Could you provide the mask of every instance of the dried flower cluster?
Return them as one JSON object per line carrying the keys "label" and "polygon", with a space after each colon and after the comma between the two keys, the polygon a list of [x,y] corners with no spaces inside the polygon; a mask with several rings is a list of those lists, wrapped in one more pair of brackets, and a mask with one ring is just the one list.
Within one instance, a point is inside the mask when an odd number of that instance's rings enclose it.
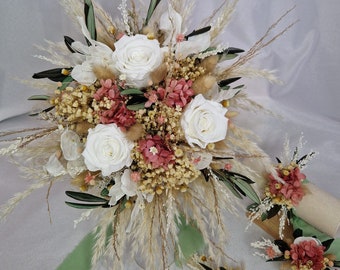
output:
{"label": "dried flower cluster", "polygon": [[[242,161],[246,158],[261,159],[265,173],[273,172],[273,167],[264,152],[244,135],[248,132],[237,127],[228,117],[245,108],[238,105],[244,100],[248,104],[245,94],[239,94],[244,85],[234,85],[246,71],[243,65],[256,55],[258,51],[269,44],[287,30],[290,26],[273,37],[268,37],[282,17],[266,33],[244,56],[239,57],[243,50],[214,44],[214,39],[227,23],[237,1],[224,2],[223,8],[216,10],[207,21],[208,25],[190,32],[185,32],[190,1],[167,2],[151,0],[148,11],[138,13],[134,2],[123,1],[119,7],[122,17],[121,22],[115,22],[96,4],[90,0],[80,1],[70,1],[62,0],[67,12],[73,16],[86,39],[86,45],[65,35],[65,49],[59,56],[56,50],[61,48],[51,43],[46,51],[52,54],[51,63],[67,63],[68,67],[56,68],[34,74],[35,79],[47,78],[53,81],[56,90],[45,96],[36,96],[32,99],[48,100],[51,107],[40,113],[55,126],[51,129],[42,130],[15,143],[0,153],[6,154],[20,152],[40,164],[41,181],[31,187],[29,191],[10,201],[0,216],[6,216],[20,200],[33,190],[49,183],[47,179],[69,179],[79,190],[65,193],[77,202],[65,202],[70,206],[78,208],[97,208],[98,225],[95,230],[97,239],[92,260],[94,266],[102,255],[119,261],[125,246],[133,240],[137,246],[131,252],[131,258],[141,251],[145,253],[144,263],[146,269],[167,269],[169,254],[174,255],[177,263],[186,263],[207,244],[206,254],[217,262],[223,262],[227,257],[223,250],[226,238],[220,212],[236,210],[231,198],[231,192],[238,197],[247,196],[255,202],[260,203],[250,178],[260,175]],[[291,186],[280,186],[276,183],[269,186],[273,201],[277,200],[288,205],[295,205],[301,199],[300,182],[305,178],[296,166],[278,169],[278,175]],[[195,247],[187,247],[191,236],[203,241]],[[38,152],[32,145],[35,140],[42,145]],[[213,230],[218,236],[219,240],[213,240],[211,236]],[[107,241],[106,235],[109,227],[113,232]]]}
{"label": "dried flower cluster", "polygon": [[284,181],[279,182],[277,178],[272,175],[269,175],[269,181],[268,185],[265,189],[265,195],[271,198],[274,204],[285,205],[290,210],[293,206],[297,206],[302,199],[305,194],[303,187],[303,182],[306,178],[306,176],[300,172],[300,169],[296,163],[292,162],[289,166],[283,167],[280,163],[277,169],[278,176]]}

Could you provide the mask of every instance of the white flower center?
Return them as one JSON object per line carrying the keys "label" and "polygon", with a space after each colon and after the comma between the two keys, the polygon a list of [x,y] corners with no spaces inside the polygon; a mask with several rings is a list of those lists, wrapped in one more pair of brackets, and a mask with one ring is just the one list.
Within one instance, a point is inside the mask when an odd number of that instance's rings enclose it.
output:
{"label": "white flower center", "polygon": [[150,146],[149,152],[153,154],[154,155],[156,155],[158,152],[157,148],[153,146],[151,148]]}

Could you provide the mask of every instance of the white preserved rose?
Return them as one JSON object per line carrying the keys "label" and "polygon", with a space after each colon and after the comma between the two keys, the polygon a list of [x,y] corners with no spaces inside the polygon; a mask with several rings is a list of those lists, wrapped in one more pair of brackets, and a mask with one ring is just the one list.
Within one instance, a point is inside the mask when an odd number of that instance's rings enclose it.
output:
{"label": "white preserved rose", "polygon": [[206,100],[200,93],[188,104],[183,113],[181,120],[181,124],[187,141],[190,146],[198,145],[199,147],[204,148],[210,143],[218,142],[222,140],[226,137],[228,124],[228,120],[225,116],[227,109],[223,107],[220,103],[214,101]]}
{"label": "white preserved rose", "polygon": [[156,39],[152,40],[149,39],[144,35],[139,34],[134,36],[124,36],[115,43],[115,50],[112,55],[115,69],[120,75],[124,75],[126,78],[126,84],[133,87],[144,87],[148,85],[150,80],[150,73],[159,66],[160,66],[163,60],[163,52],[160,47],[159,43]]}
{"label": "white preserved rose", "polygon": [[126,166],[130,166],[132,162],[130,154],[134,144],[126,138],[124,134],[116,124],[112,124],[106,125],[98,124],[94,129],[90,129],[89,132],[86,143],[85,148],[82,154],[87,168],[91,171],[95,171],[99,170],[102,172],[103,176],[107,176],[114,172],[116,172],[120,170]]}

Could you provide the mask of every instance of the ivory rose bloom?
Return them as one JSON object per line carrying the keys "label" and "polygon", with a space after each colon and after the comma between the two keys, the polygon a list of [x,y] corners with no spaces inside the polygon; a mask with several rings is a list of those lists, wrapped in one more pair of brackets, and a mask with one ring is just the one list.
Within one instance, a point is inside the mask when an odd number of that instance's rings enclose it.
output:
{"label": "ivory rose bloom", "polygon": [[90,129],[89,132],[86,143],[85,148],[82,154],[87,168],[91,171],[95,171],[100,170],[104,176],[108,176],[112,173],[120,170],[126,166],[130,166],[132,162],[130,154],[134,144],[126,138],[123,132],[118,128],[116,124],[112,124],[106,125],[98,124],[94,129]]}
{"label": "ivory rose bloom", "polygon": [[187,141],[190,146],[198,145],[199,147],[204,148],[210,143],[217,142],[223,140],[226,136],[227,130],[228,120],[225,116],[227,109],[223,107],[220,103],[213,101],[204,99],[203,95],[199,94],[188,104],[183,113],[181,120],[181,124]]}
{"label": "ivory rose bloom", "polygon": [[158,67],[163,62],[163,52],[160,47],[159,43],[156,39],[152,40],[149,39],[144,35],[139,34],[134,36],[124,36],[114,44],[116,49],[113,53],[112,57],[116,71],[121,75],[126,76],[126,84],[133,87],[144,87],[148,85],[150,78],[150,73]]}

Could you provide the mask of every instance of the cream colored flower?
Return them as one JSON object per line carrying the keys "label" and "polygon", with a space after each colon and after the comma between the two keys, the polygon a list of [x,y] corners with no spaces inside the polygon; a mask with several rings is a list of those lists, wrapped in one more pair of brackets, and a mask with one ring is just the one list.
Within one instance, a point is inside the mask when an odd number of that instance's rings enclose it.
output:
{"label": "cream colored flower", "polygon": [[126,166],[130,166],[132,162],[130,154],[131,151],[134,146],[133,142],[130,141],[126,138],[124,133],[118,128],[116,124],[112,124],[106,125],[98,124],[94,129],[90,129],[89,132],[86,143],[85,148],[83,152],[84,160],[87,167],[90,171],[96,171],[100,170],[104,176],[107,176],[122,169]]}
{"label": "cream colored flower", "polygon": [[71,46],[75,51],[80,53],[78,55],[84,56],[81,63],[77,65],[75,65],[71,73],[72,78],[82,84],[86,85],[90,85],[94,83],[97,79],[95,74],[93,71],[93,66],[99,66],[111,70],[113,73],[113,67],[112,54],[113,52],[110,47],[109,47],[103,43],[91,39],[90,34],[87,28],[83,17],[77,17],[82,29],[82,32],[87,39],[91,43],[90,47],[79,42],[73,42]]}
{"label": "cream colored flower", "polygon": [[134,87],[144,87],[148,85],[150,80],[150,73],[158,67],[163,62],[163,52],[160,47],[159,43],[156,39],[152,40],[149,39],[144,35],[139,34],[134,36],[124,36],[115,43],[116,50],[113,53],[112,57],[115,70],[121,75],[125,76],[127,85]]}
{"label": "cream colored flower", "polygon": [[130,169],[126,169],[122,175],[121,178],[116,178],[115,180],[115,184],[110,188],[109,195],[111,198],[109,204],[111,205],[115,205],[118,201],[120,199],[125,195],[129,197],[134,197],[137,193],[137,183],[131,180],[131,171]]}
{"label": "cream colored flower", "polygon": [[228,120],[225,116],[227,109],[225,108],[219,103],[213,101],[207,100],[200,94],[199,94],[188,104],[183,113],[181,120],[181,124],[187,141],[190,146],[198,145],[199,147],[204,148],[210,143],[217,142],[223,140],[226,136],[227,132]]}

